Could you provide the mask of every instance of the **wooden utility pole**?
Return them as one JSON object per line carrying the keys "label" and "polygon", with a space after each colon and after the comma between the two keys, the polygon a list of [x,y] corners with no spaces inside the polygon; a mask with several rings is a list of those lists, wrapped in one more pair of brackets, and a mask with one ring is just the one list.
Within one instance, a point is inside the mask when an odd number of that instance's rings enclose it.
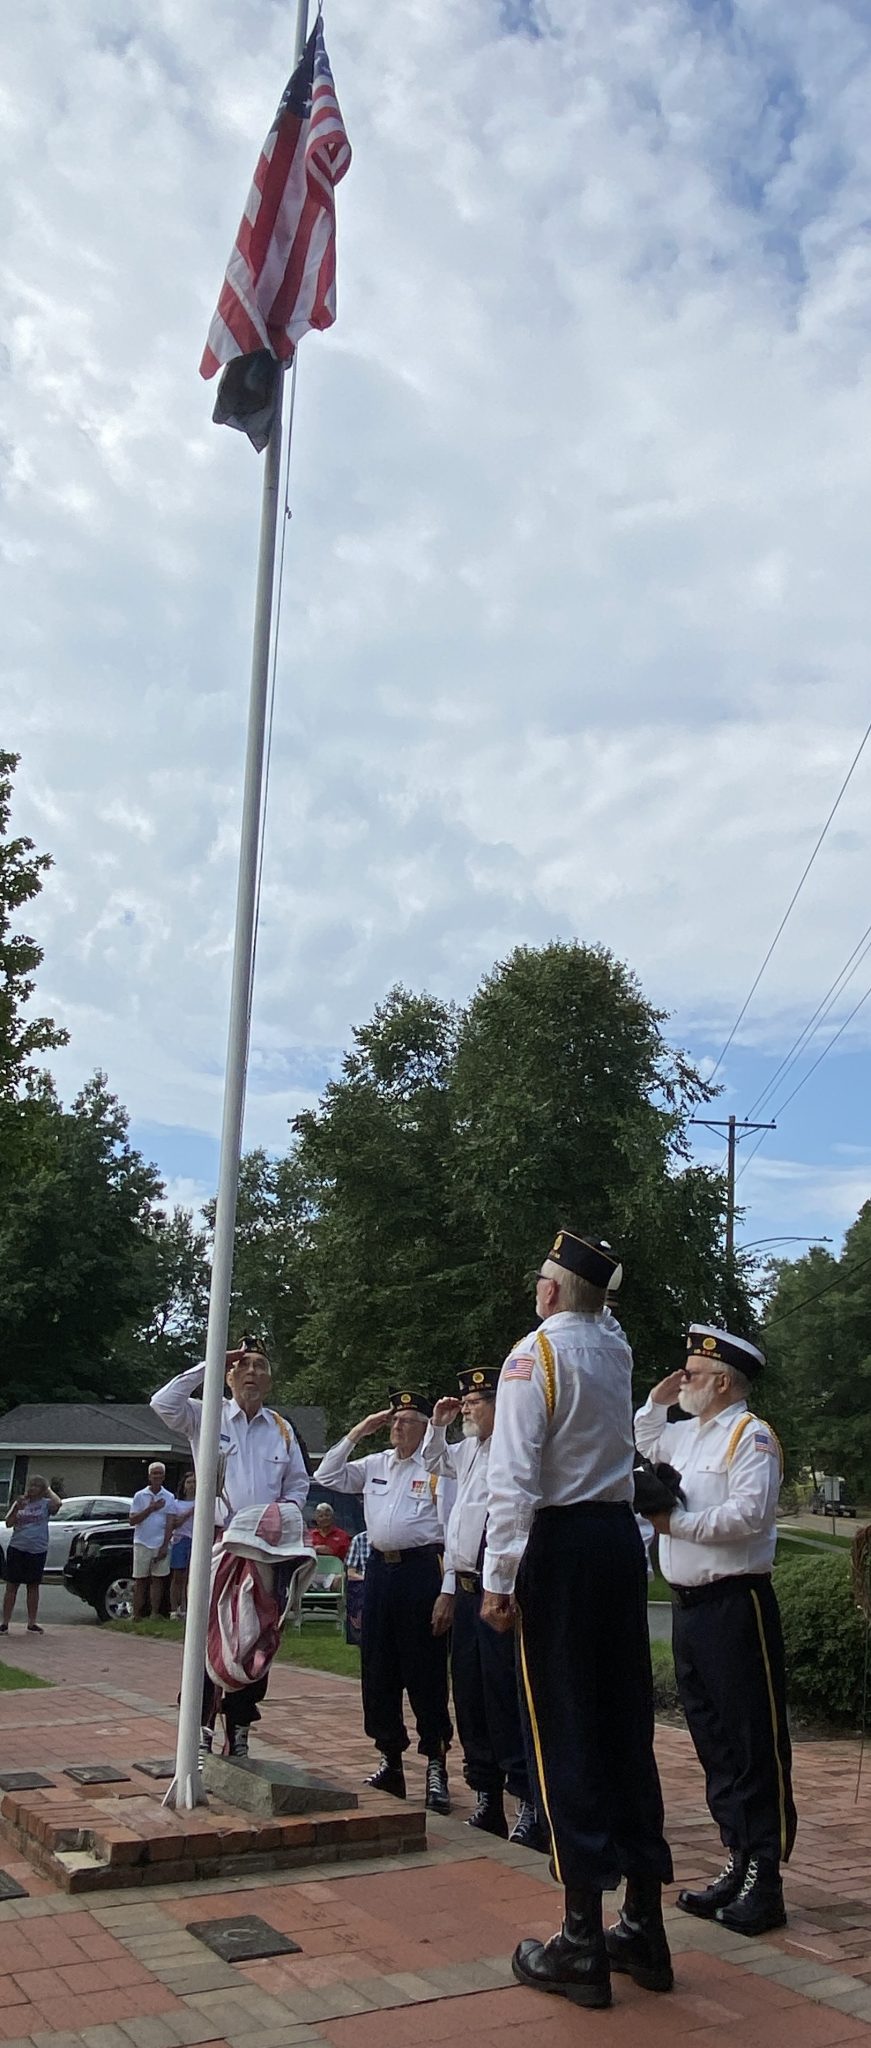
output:
{"label": "wooden utility pole", "polygon": [[727,1131],[727,1198],[725,1244],[727,1266],[730,1281],[734,1271],[735,1181],[735,1167],[737,1132],[771,1130],[776,1129],[776,1123],[760,1123],[738,1119],[734,1114],[724,1119],[715,1119],[692,1117],[688,1121],[716,1131]]}

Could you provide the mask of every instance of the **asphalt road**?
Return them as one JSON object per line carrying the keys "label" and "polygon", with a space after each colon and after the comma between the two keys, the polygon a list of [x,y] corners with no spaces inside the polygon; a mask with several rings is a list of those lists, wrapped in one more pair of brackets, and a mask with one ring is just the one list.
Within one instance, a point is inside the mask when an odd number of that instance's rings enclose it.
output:
{"label": "asphalt road", "polygon": [[[62,1584],[44,1582],[41,1588],[39,1611],[39,1620],[44,1624],[87,1624],[97,1626],[94,1610],[89,1606],[66,1591]],[[15,1632],[25,1619],[25,1598],[24,1589],[20,1589],[10,1633]]]}

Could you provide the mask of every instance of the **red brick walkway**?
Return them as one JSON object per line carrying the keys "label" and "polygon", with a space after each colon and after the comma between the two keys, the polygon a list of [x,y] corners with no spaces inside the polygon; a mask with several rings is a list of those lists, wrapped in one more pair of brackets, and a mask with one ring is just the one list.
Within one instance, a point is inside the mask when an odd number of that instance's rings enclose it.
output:
{"label": "red brick walkway", "polygon": [[[610,2014],[586,2014],[513,1985],[508,1959],[520,1934],[552,1932],[560,1901],[539,1859],[468,1834],[469,1797],[456,1774],[454,1815],[431,1826],[428,1854],[384,1863],[329,1866],[201,1886],[103,1895],[90,1909],[52,1889],[0,1842],[0,1865],[27,1887],[30,1897],[0,1905],[0,2040],[41,2048],[226,2048],[420,2048],[475,2039],[476,2048],[493,2048],[507,2026],[509,2048],[587,2047],[605,2028],[610,2043],[695,2048],[776,2048],[834,2048],[843,2041],[871,2042],[871,1760],[860,1805],[855,1803],[857,1745],[841,1742],[799,1745],[796,1773],[801,1832],[787,1882],[790,1927],[781,1934],[752,1943],[669,1911],[678,1986],[672,1998],[654,1999],[619,1979]],[[61,1769],[67,1763],[132,1761],[172,1753],[179,1660],[175,1645],[59,1627],[35,1642],[17,1634],[3,1649],[9,1660],[58,1680],[57,1691],[0,1694],[0,1754],[3,1768]],[[362,1732],[356,1683],[283,1666],[274,1675],[263,1739],[358,1784],[372,1757]],[[662,1727],[657,1740],[675,1862],[681,1883],[709,1873],[720,1861],[691,1747],[682,1730]],[[221,1963],[186,1931],[188,1921],[255,1912],[300,1943],[301,1954],[242,1966]],[[422,1797],[422,1765],[410,1759],[411,1798]],[[141,1798],[146,1781],[134,1774],[130,1792]]]}

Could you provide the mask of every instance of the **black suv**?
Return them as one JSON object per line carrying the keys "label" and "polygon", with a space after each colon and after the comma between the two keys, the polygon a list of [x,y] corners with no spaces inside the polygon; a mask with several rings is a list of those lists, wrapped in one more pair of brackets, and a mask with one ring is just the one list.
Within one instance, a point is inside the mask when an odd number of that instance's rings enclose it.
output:
{"label": "black suv", "polygon": [[98,1527],[74,1538],[63,1575],[65,1589],[93,1607],[100,1622],[125,1618],[132,1614],[133,1574],[133,1530],[128,1521]]}

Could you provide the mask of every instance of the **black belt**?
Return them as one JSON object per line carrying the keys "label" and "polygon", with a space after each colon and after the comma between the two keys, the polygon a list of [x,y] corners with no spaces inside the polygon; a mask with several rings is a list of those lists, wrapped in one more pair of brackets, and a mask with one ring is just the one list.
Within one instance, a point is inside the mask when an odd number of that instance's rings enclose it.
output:
{"label": "black belt", "polygon": [[672,1585],[670,1589],[673,1604],[682,1608],[687,1608],[716,1601],[721,1596],[735,1588],[760,1589],[771,1584],[771,1574],[735,1574],[708,1583],[689,1587]]}
{"label": "black belt", "polygon": [[400,1565],[410,1559],[425,1556],[441,1557],[441,1546],[437,1544],[430,1544],[411,1547],[404,1550],[382,1549],[372,1546],[371,1554],[381,1562],[390,1566]]}
{"label": "black belt", "polygon": [[478,1572],[456,1571],[456,1585],[465,1593],[474,1595],[481,1591],[481,1577]]}

